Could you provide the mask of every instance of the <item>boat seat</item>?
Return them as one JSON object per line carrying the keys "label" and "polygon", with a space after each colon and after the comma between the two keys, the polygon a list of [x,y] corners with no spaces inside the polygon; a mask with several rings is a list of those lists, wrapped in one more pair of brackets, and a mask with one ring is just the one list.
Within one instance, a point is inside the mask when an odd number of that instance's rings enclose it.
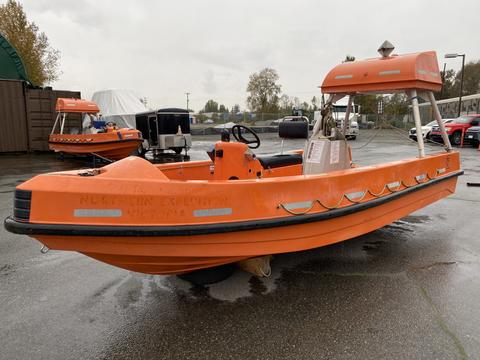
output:
{"label": "boat seat", "polygon": [[258,156],[256,157],[265,169],[272,168],[276,168],[280,167],[293,165],[302,164],[302,154],[298,154],[292,153],[294,154],[283,154],[263,156]]}

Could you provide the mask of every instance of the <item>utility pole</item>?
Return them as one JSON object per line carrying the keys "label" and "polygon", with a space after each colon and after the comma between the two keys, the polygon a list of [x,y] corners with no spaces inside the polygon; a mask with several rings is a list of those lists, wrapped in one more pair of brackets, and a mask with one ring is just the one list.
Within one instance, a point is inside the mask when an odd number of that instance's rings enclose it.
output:
{"label": "utility pole", "polygon": [[185,95],[186,95],[187,111],[189,111],[189,95],[191,94],[190,92],[186,92]]}
{"label": "utility pole", "polygon": [[461,80],[460,87],[459,102],[458,113],[458,117],[460,117],[461,111],[462,102],[463,90],[464,79],[465,61],[465,54],[462,55],[462,57]]}

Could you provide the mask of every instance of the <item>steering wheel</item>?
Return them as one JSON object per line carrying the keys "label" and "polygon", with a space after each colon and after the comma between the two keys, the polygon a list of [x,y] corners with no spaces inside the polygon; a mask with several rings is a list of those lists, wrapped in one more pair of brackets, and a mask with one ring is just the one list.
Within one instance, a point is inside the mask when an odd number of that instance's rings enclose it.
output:
{"label": "steering wheel", "polygon": [[[231,129],[231,131],[234,137],[237,141],[242,143],[247,144],[250,149],[255,149],[259,147],[261,142],[260,143],[260,139],[253,129],[243,125],[234,125]],[[249,140],[244,137],[242,133],[242,129],[249,133],[253,135],[255,139],[253,140]]]}

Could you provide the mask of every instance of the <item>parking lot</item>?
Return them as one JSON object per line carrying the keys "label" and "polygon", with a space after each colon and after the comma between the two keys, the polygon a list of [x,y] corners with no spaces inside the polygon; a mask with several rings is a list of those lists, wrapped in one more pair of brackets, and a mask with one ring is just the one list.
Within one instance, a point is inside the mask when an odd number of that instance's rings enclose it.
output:
{"label": "parking lot", "polygon": [[[195,287],[173,276],[151,276],[117,269],[79,254],[53,251],[41,255],[39,243],[27,237],[11,234],[0,228],[0,359],[77,359],[81,358],[126,359],[138,358],[181,359],[453,359],[480,359],[480,238],[479,233],[480,187],[467,187],[466,182],[480,182],[480,152],[471,147],[460,148],[464,175],[459,180],[456,193],[449,197],[379,230],[345,242],[309,251],[274,256],[272,277],[260,279],[238,270],[230,279],[207,287]],[[84,167],[84,160],[60,159],[53,154],[0,155],[0,215],[2,219],[11,214],[14,187],[38,173]],[[367,130],[351,143],[355,162],[363,165],[417,156],[416,145],[393,131]],[[194,147],[190,152],[191,159],[207,159],[206,151],[219,136],[193,138]],[[257,153],[279,152],[280,140],[272,134],[262,134],[263,143]],[[303,141],[285,141],[285,149],[302,148]],[[442,147],[427,145],[427,151],[441,151]],[[174,155],[165,160],[179,160]]]}

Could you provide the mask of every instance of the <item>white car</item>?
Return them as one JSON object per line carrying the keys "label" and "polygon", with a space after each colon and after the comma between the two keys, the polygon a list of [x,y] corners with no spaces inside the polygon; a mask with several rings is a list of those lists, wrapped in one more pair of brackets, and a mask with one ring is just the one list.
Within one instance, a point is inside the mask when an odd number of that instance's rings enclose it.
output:
{"label": "white car", "polygon": [[[358,122],[351,119],[350,123],[347,127],[345,137],[347,139],[355,140],[356,138],[359,134],[359,129]],[[338,129],[342,129],[343,125],[343,120],[345,119],[341,119],[336,121],[337,127]]]}
{"label": "white car", "polygon": [[347,130],[346,138],[349,139],[355,140],[356,138],[359,134],[359,127],[357,122],[355,121],[351,121],[349,126]]}
{"label": "white car", "polygon": [[[425,139],[429,139],[432,128],[434,126],[438,123],[434,120],[425,125],[421,127],[422,131],[422,137]],[[409,137],[414,140],[416,141],[417,139],[416,127],[414,127],[410,129],[409,133]],[[452,122],[455,119],[443,119],[444,124]]]}

